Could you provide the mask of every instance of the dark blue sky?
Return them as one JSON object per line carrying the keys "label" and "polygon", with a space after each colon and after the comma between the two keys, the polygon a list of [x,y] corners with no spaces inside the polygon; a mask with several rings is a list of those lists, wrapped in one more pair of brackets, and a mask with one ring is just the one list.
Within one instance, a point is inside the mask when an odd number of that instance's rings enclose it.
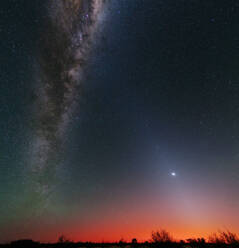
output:
{"label": "dark blue sky", "polygon": [[[205,235],[201,229],[205,226],[205,232],[225,226],[239,232],[237,209],[239,204],[238,192],[239,180],[239,69],[239,5],[238,1],[156,0],[113,0],[109,3],[105,21],[92,44],[93,49],[84,69],[84,78],[81,95],[64,136],[59,166],[56,170],[56,182],[51,197],[53,204],[42,216],[47,215],[55,210],[63,215],[56,219],[62,223],[73,221],[76,211],[83,220],[80,230],[86,235],[81,238],[93,238],[87,231],[94,215],[96,221],[110,209],[112,220],[109,224],[124,225],[117,220],[121,215],[121,205],[128,214],[129,223],[135,221],[133,212],[137,212],[138,219],[148,219],[146,230],[154,229],[160,223],[178,235],[182,235],[178,229],[185,230],[185,235],[200,234]],[[36,69],[38,65],[38,57],[44,50],[40,49],[47,17],[45,1],[5,0],[1,3],[0,26],[1,39],[0,44],[0,136],[0,197],[6,205],[0,204],[1,211],[6,214],[2,226],[8,231],[13,228],[9,223],[32,219],[26,213],[32,206],[25,207],[22,199],[31,198],[27,192],[28,159],[31,155],[31,136],[34,131],[35,116],[32,109],[37,97],[33,89],[37,87]],[[135,235],[148,236],[130,228],[127,232],[131,232]],[[12,238],[21,237],[17,231],[8,236]],[[203,210],[198,207],[198,202],[205,206]],[[150,215],[154,215],[158,212],[154,222]],[[172,179],[171,172],[176,172],[176,177]],[[56,217],[52,215],[52,224]],[[183,215],[187,221],[181,221]],[[162,216],[170,215],[168,219]],[[174,226],[171,219],[175,220]],[[220,212],[222,217],[218,218]]]}

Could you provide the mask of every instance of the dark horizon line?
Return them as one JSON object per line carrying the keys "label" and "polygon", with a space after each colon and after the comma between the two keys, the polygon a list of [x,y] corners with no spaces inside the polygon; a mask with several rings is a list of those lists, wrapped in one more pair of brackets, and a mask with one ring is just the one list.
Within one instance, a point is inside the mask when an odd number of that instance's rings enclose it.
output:
{"label": "dark horizon line", "polygon": [[28,238],[15,240],[4,244],[0,242],[0,247],[6,246],[31,247],[38,247],[41,245],[45,246],[46,245],[52,246],[53,245],[70,244],[80,246],[89,247],[97,245],[101,247],[116,245],[117,246],[122,247],[126,245],[130,245],[133,247],[145,245],[153,247],[158,244],[168,244],[166,243],[175,244],[213,244],[236,245],[236,247],[239,247],[239,237],[237,233],[226,230],[219,230],[210,234],[207,238],[201,237],[193,238],[175,239],[167,230],[163,229],[159,229],[151,232],[151,238],[143,241],[138,241],[136,237],[132,238],[130,242],[122,238],[118,241],[111,242],[102,240],[101,242],[89,241],[74,241],[68,238],[63,234],[61,234],[56,242],[47,242],[35,241]]}

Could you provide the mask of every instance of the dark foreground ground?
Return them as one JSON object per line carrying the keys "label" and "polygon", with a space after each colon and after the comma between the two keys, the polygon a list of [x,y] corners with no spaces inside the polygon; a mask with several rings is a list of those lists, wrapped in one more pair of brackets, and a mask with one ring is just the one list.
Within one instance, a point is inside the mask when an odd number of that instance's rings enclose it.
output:
{"label": "dark foreground ground", "polygon": [[66,247],[73,248],[221,248],[226,247],[235,248],[239,248],[239,243],[230,244],[220,243],[216,244],[203,242],[187,242],[181,241],[181,242],[151,243],[146,242],[144,243],[75,243],[71,242],[49,243],[51,244],[41,243],[35,242],[31,240],[18,240],[20,241],[16,241],[9,243],[11,244],[0,244],[0,248],[9,248],[13,247],[20,248],[55,248],[53,247],[60,248],[68,248]]}

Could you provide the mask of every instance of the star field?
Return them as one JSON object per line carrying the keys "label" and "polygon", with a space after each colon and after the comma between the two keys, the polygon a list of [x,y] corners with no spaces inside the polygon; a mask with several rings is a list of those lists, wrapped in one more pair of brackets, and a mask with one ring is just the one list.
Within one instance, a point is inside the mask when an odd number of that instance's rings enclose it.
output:
{"label": "star field", "polygon": [[2,0],[0,11],[0,66],[0,211],[3,217],[0,221],[0,243],[22,238],[29,238],[44,241],[55,241],[61,232],[73,240],[114,241],[124,237],[127,241],[135,237],[139,240],[148,240],[152,230],[163,227],[179,238],[206,236],[214,231],[224,227],[239,233],[238,219],[239,152],[239,2],[232,0],[210,1],[188,0],[133,0],[81,0],[71,1],[57,0],[53,3],[37,0]]}

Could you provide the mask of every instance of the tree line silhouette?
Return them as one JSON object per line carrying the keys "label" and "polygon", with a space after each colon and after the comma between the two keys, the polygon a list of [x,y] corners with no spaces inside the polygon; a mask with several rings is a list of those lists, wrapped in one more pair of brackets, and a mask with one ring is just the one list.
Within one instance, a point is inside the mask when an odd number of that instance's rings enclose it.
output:
{"label": "tree line silhouette", "polygon": [[57,243],[42,243],[31,240],[21,240],[13,241],[8,244],[0,244],[0,248],[10,248],[14,247],[19,248],[68,248],[66,247],[73,248],[221,248],[225,247],[232,248],[239,248],[239,239],[237,234],[229,231],[219,231],[210,235],[207,239],[203,238],[191,238],[183,240],[179,240],[174,239],[170,233],[164,229],[160,229],[152,232],[150,240],[143,242],[138,242],[136,238],[132,238],[131,242],[127,242],[122,239],[120,241],[112,243],[105,243],[83,242],[74,242],[68,239],[63,235],[60,236]]}

